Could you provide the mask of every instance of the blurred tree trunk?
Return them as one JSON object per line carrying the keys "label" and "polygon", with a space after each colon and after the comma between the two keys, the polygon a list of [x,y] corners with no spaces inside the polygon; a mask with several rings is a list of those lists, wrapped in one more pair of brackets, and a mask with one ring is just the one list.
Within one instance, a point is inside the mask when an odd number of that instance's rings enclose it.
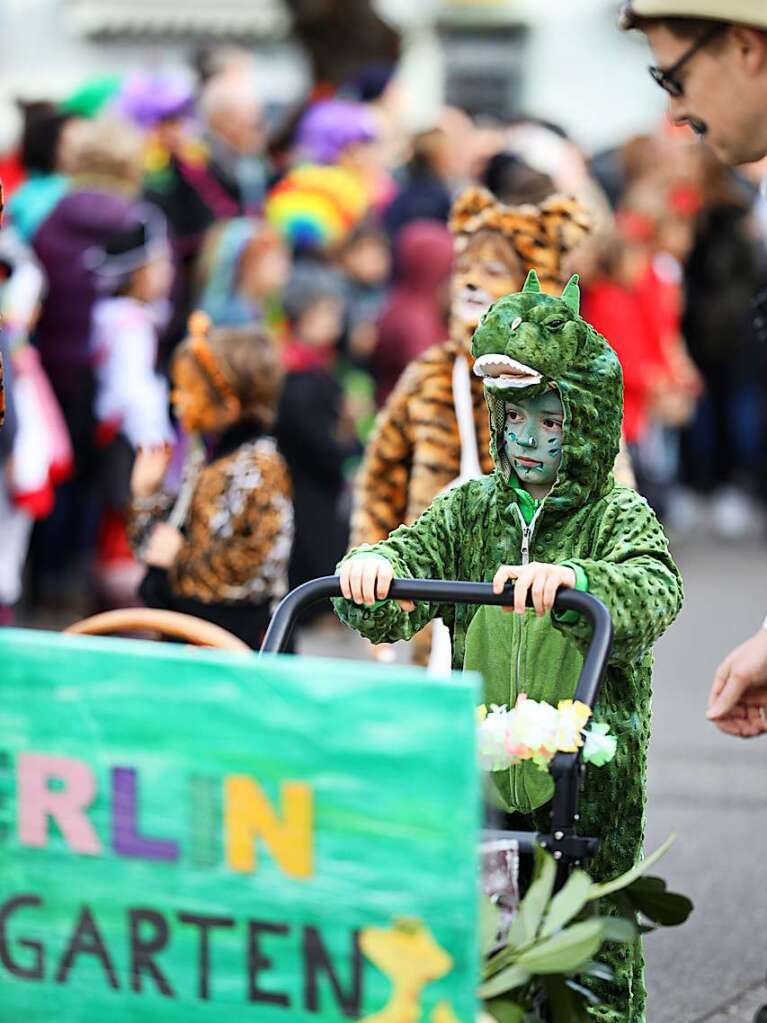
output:
{"label": "blurred tree trunk", "polygon": [[395,64],[399,58],[400,42],[398,33],[377,15],[372,8],[370,0],[284,0],[294,19],[293,34],[305,48],[311,63],[315,85],[337,86],[357,75],[362,68],[373,63]]}

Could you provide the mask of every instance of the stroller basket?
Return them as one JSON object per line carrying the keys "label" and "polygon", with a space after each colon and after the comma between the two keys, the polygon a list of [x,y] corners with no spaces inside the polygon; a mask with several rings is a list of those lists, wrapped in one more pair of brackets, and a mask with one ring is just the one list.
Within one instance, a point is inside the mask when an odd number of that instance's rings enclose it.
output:
{"label": "stroller basket", "polygon": [[[559,863],[557,886],[562,884],[572,868],[586,861],[596,852],[599,840],[577,835],[578,801],[583,772],[580,749],[577,753],[558,753],[552,762],[551,768],[555,789],[552,805],[551,834],[493,829],[484,832],[485,842],[516,842],[520,853],[530,855],[538,845],[548,849]],[[593,708],[597,699],[612,643],[612,623],[606,607],[597,599],[587,593],[560,588],[555,601],[555,610],[561,612],[572,610],[582,615],[592,625],[592,633],[574,698]],[[513,602],[513,586],[508,585],[502,594],[493,593],[491,584],[459,581],[397,579],[391,584],[390,597],[435,603],[463,603],[507,606]],[[308,607],[322,600],[341,596],[339,577],[329,576],[308,582],[289,593],[277,607],[262,645],[261,653],[277,653],[285,649],[297,617]]]}

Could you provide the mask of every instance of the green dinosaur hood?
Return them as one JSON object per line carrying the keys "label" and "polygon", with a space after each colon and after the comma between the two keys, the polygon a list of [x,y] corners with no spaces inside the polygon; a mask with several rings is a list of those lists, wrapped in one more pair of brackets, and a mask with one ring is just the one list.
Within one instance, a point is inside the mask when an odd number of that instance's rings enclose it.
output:
{"label": "green dinosaur hood", "polygon": [[623,400],[623,379],[619,360],[608,342],[589,324],[579,316],[580,293],[575,275],[558,298],[542,293],[536,272],[531,270],[521,292],[509,295],[494,303],[483,316],[473,338],[474,372],[483,379],[490,420],[491,452],[497,471],[508,484],[516,479],[504,452],[503,433],[506,415],[505,403],[538,395],[556,387],[564,407],[563,451],[558,479],[547,500],[547,508],[565,512],[599,498],[613,486],[612,470],[620,443]]}

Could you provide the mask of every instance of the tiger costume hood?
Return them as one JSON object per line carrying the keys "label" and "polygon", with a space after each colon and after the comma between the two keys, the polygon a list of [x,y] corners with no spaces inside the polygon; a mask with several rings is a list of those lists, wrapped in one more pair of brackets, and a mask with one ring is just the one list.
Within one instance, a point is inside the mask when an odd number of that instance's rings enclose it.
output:
{"label": "tiger costume hood", "polygon": [[578,200],[562,195],[551,196],[539,206],[531,205],[510,206],[499,201],[485,188],[471,187],[461,194],[453,205],[449,225],[453,237],[456,262],[451,289],[451,337],[468,345],[481,316],[493,302],[507,294],[518,292],[528,272],[535,268],[544,292],[558,295],[564,282],[564,262],[569,254],[590,230],[590,215]]}

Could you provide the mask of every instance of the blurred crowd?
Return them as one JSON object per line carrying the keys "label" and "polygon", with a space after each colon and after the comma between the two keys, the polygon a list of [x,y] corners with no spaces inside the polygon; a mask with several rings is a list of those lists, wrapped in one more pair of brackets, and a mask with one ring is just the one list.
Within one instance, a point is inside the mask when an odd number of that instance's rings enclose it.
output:
{"label": "blurred crowd", "polygon": [[[90,80],[64,99],[20,103],[22,127],[16,148],[0,160],[5,199],[0,261],[7,418],[0,436],[0,615],[4,624],[46,608],[70,615],[139,602],[200,612],[257,644],[270,605],[287,587],[332,571],[348,544],[355,478],[376,418],[406,367],[449,336],[455,244],[448,225],[453,204],[471,186],[481,185],[508,207],[539,205],[555,194],[576,197],[589,214],[589,235],[566,254],[567,271],[581,274],[583,313],[616,347],[625,374],[625,437],[638,487],[678,535],[694,530],[704,518],[726,539],[760,529],[765,479],[765,359],[754,304],[767,286],[767,207],[758,189],[759,170],[738,175],[721,167],[685,131],[666,127],[597,155],[586,154],[557,126],[530,117],[505,125],[447,108],[421,132],[406,131],[396,79],[378,66],[329,95],[312,95],[297,110],[266,111],[247,53],[216,51],[190,76],[146,72]],[[488,250],[481,257],[487,276],[504,275],[503,256]],[[265,614],[246,623],[240,611],[256,606]]]}

